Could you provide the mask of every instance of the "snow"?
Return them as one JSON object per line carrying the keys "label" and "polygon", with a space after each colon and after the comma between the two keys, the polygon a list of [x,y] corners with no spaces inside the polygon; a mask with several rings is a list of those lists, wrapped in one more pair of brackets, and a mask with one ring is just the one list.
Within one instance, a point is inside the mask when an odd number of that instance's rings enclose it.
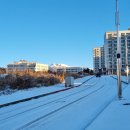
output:
{"label": "snow", "polygon": [[50,67],[70,67],[68,65],[64,64],[51,64]]}
{"label": "snow", "polygon": [[57,72],[58,67],[59,68],[62,68],[71,67],[65,64],[51,64],[49,67],[52,72]]}
{"label": "snow", "polygon": [[[130,106],[122,105],[125,103],[130,103],[130,85],[123,84],[123,99],[118,101],[117,96],[117,81],[110,76],[103,76],[100,78],[95,77],[79,87],[75,88],[59,93],[51,95],[37,99],[7,107],[0,109],[0,130],[18,130],[22,129],[27,130],[130,130],[129,119],[130,121]],[[86,79],[86,78],[76,80],[75,83],[80,83]]]}
{"label": "snow", "polygon": [[61,85],[57,85],[49,87],[34,88],[26,90],[20,90],[16,92],[11,94],[12,95],[4,95],[0,96],[0,104],[2,104],[14,101],[23,99],[28,98],[34,96],[35,96],[46,93],[52,92],[57,90],[64,89],[65,88],[63,84],[59,84]]}
{"label": "snow", "polygon": [[[15,101],[27,98],[34,96],[35,96],[51,92],[63,89],[65,89],[65,88],[64,84],[60,84],[51,86],[47,87],[43,87],[45,86],[38,88],[34,88],[26,90],[20,90],[16,92],[11,94],[12,95],[4,95],[0,96],[0,104],[4,104],[6,103]],[[75,85],[81,84],[82,82],[92,77],[93,76],[86,76],[88,77],[76,79],[75,81]]]}
{"label": "snow", "polygon": [[130,105],[123,105],[126,103],[130,103],[130,86],[126,88],[123,92],[123,99],[121,100],[117,100],[119,99],[114,100],[102,113],[86,130],[96,130],[94,129],[103,130],[130,130],[130,123],[129,125],[130,119]]}

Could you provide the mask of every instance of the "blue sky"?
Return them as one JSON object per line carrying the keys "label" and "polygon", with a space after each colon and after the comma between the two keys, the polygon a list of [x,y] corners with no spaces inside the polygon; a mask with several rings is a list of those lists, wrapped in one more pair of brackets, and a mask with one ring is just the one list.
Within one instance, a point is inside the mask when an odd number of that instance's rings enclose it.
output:
{"label": "blue sky", "polygon": [[[55,63],[62,63],[67,64],[71,66],[84,66],[92,68],[93,66],[93,58],[92,49],[98,46],[102,46],[104,41],[104,35],[105,31],[111,31],[115,30],[115,0],[0,0],[0,62],[0,66],[2,67],[6,66],[6,64],[23,59],[31,61],[35,61],[48,64]],[[130,28],[130,0],[119,0],[120,18],[120,29],[124,30]]]}

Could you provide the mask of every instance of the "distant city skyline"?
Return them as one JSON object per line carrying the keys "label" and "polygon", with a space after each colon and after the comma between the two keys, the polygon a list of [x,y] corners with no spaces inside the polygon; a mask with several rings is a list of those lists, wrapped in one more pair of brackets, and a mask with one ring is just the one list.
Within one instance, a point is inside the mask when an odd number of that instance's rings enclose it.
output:
{"label": "distant city skyline", "polygon": [[[3,1],[0,1],[0,56],[0,67],[6,67],[7,64],[23,59],[30,61],[36,61],[42,63],[49,64],[49,65],[54,63],[65,64],[72,66],[81,66],[85,67],[93,68],[93,48],[98,46],[102,46],[104,42],[104,33],[109,31],[113,31],[116,29],[115,24],[115,0],[103,1],[105,0],[68,0],[64,1],[60,0],[14,0],[7,0]],[[130,0],[119,0],[120,22],[120,30],[127,30],[130,26],[130,19],[129,15],[130,9]]]}

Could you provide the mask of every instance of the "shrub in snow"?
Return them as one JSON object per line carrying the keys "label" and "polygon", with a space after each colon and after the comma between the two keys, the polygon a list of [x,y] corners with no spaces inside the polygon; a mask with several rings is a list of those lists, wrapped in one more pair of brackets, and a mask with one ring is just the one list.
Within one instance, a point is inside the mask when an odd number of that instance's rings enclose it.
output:
{"label": "shrub in snow", "polygon": [[28,72],[19,72],[15,73],[9,74],[3,79],[0,79],[0,90],[8,89],[6,87],[7,85],[10,86],[10,89],[17,90],[22,89],[26,89],[34,87],[47,86],[58,84],[63,82],[64,80],[64,75],[58,75],[46,73],[38,72],[32,72],[26,73]]}

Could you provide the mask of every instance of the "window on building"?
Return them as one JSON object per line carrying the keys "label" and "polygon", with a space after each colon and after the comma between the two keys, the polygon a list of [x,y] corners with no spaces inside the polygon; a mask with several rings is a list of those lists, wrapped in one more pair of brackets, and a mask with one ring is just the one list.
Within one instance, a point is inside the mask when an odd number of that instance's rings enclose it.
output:
{"label": "window on building", "polygon": [[126,33],[127,36],[130,36],[130,33]]}
{"label": "window on building", "polygon": [[108,34],[108,39],[112,38],[112,34]]}
{"label": "window on building", "polygon": [[108,41],[108,43],[112,43],[112,41]]}

